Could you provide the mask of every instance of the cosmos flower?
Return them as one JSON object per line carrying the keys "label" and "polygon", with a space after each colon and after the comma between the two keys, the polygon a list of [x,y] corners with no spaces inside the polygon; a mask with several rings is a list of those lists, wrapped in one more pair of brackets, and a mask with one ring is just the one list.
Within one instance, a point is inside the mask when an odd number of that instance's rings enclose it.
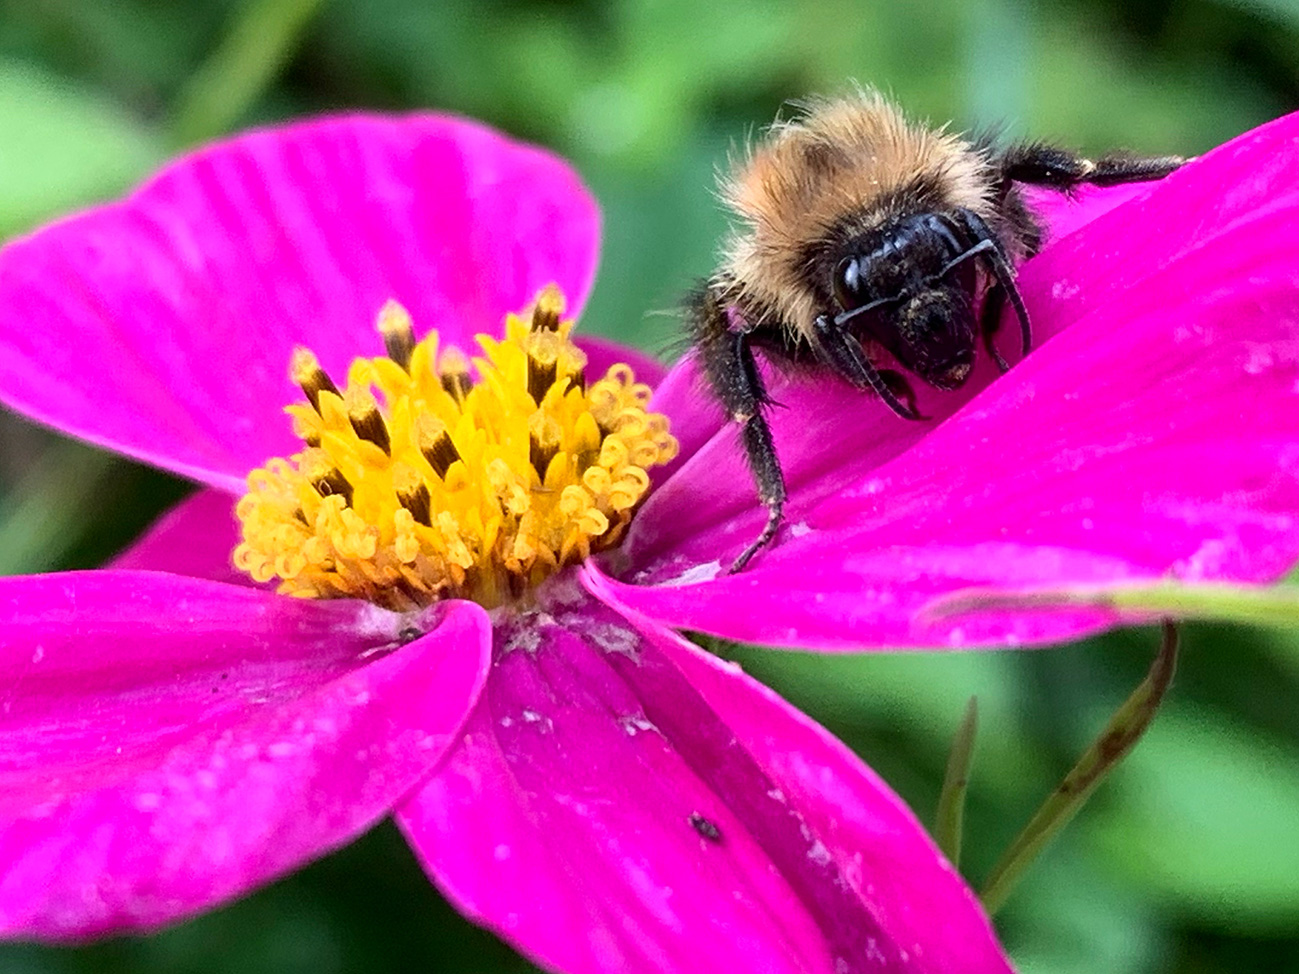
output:
{"label": "cosmos flower", "polygon": [[920,398],[930,423],[903,423],[868,398],[816,376],[773,376],[776,442],[792,489],[785,530],[741,575],[723,572],[763,520],[731,428],[703,396],[690,358],[666,375],[626,351],[586,344],[588,381],[618,358],[657,388],[650,408],[669,417],[677,446],[621,543],[490,610],[454,597],[405,614],[361,601],[287,599],[234,574],[231,505],[251,469],[303,450],[279,410],[302,395],[284,375],[294,345],[308,345],[333,377],[375,350],[374,313],[393,298],[445,348],[499,327],[552,279],[579,305],[595,260],[594,208],[562,165],[461,121],[349,119],[250,136],[182,161],[128,200],[42,231],[0,254],[0,396],[31,417],[206,484],[109,570],[0,582],[4,700],[0,721],[0,924],[13,933],[57,938],[164,923],[230,897],[346,840],[391,810],[436,884],[464,911],[546,965],[570,971],[697,969],[1007,971],[975,902],[896,798],[834,739],[762,687],[671,633],[669,626],[767,644],[818,648],[1035,643],[1065,638],[1121,621],[1098,610],[991,612],[951,620],[925,611],[935,598],[972,588],[1015,589],[1168,577],[1272,581],[1299,556],[1295,391],[1299,386],[1299,264],[1294,253],[1297,119],[1283,119],[1211,153],[1157,185],[1051,203],[1052,242],[1020,275],[1041,347],[997,382],[986,364],[965,391]]}
{"label": "cosmos flower", "polygon": [[[0,579],[0,928],[9,935],[59,940],[158,927],[229,899],[345,842],[391,813],[435,882],[460,909],[544,965],[569,972],[686,970],[1004,972],[1010,969],[976,901],[899,799],[841,743],[767,689],[648,617],[580,583],[581,555],[619,539],[642,492],[678,446],[622,362],[653,384],[664,370],[636,353],[594,341],[572,346],[560,294],[581,305],[595,267],[599,220],[592,200],[564,163],[464,120],[338,118],[249,135],[181,159],[128,198],[45,228],[0,252],[0,397],[29,417],[203,484],[107,570]],[[694,436],[711,413],[697,404],[672,422]],[[697,474],[685,489],[697,495],[728,487]]]}

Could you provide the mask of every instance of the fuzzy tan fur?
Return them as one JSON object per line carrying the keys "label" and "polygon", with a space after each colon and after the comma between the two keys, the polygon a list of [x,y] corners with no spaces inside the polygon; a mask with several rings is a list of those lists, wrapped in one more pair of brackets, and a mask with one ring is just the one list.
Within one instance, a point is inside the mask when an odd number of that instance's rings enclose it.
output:
{"label": "fuzzy tan fur", "polygon": [[721,183],[722,197],[741,222],[725,243],[718,282],[740,309],[777,318],[809,337],[817,314],[824,311],[802,265],[803,249],[849,219],[866,229],[895,214],[892,196],[922,176],[936,188],[941,208],[966,207],[988,220],[997,219],[991,194],[995,179],[989,158],[960,136],[910,122],[877,92],[863,91],[847,98],[810,103],[800,118],[776,124]]}

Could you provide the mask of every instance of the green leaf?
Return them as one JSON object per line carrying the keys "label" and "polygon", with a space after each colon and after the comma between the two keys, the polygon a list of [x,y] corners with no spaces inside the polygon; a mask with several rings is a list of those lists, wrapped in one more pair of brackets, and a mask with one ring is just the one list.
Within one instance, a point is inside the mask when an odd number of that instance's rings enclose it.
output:
{"label": "green leaf", "polygon": [[0,497],[0,576],[49,571],[59,566],[61,560],[82,538],[102,504],[104,480],[115,471],[115,457],[72,440],[54,440],[11,491]]}
{"label": "green leaf", "polygon": [[183,145],[220,136],[235,125],[275,79],[297,45],[320,4],[320,0],[245,0],[233,18],[221,43],[186,85],[175,111],[174,136]]}
{"label": "green leaf", "polygon": [[1073,818],[1092,794],[1144,735],[1160,708],[1175,672],[1178,652],[1178,634],[1172,623],[1164,623],[1161,649],[1147,676],[1111,717],[1099,735],[1008,848],[989,875],[979,897],[988,913],[995,914],[1014,890],[1026,869],[1038,858],[1045,847]]}
{"label": "green leaf", "polygon": [[0,207],[0,235],[11,235],[57,213],[115,194],[142,176],[162,158],[162,147],[154,133],[106,98],[78,88],[50,74],[17,63],[0,61]]}
{"label": "green leaf", "polygon": [[1020,894],[1008,906],[998,927],[1019,974],[1112,974],[1126,972],[1166,970],[1160,963],[1168,947],[1156,910],[1142,898],[1139,888],[1133,889],[1100,872],[1077,843],[1078,832],[1069,832],[1048,852],[1049,867],[1033,871],[1025,880]]}
{"label": "green leaf", "polygon": [[1208,708],[1176,701],[1154,726],[1141,746],[1131,755],[1114,791],[1118,796],[1086,821],[1087,835],[1107,861],[1110,869],[1149,889],[1157,899],[1197,919],[1251,930],[1292,928],[1299,917],[1299,757],[1289,748]]}

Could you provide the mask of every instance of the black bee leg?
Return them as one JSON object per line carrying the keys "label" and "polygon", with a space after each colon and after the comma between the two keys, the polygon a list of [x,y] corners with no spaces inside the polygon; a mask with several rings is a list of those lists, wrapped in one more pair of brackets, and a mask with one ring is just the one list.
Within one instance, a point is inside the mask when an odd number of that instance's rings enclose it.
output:
{"label": "black bee leg", "polygon": [[914,388],[902,373],[891,369],[877,369],[878,373],[881,379],[892,393],[904,406],[915,419],[922,420],[930,418],[919,413]]}
{"label": "black bee leg", "polygon": [[859,388],[872,390],[900,417],[911,420],[924,419],[915,408],[914,396],[905,379],[896,373],[893,384],[901,383],[906,388],[904,396],[907,401],[903,402],[894,391],[890,384],[866,357],[857,341],[845,330],[836,326],[833,320],[825,316],[819,316],[815,322],[817,348],[824,360],[842,376]]}
{"label": "black bee leg", "polygon": [[768,519],[761,533],[736,559],[729,570],[732,574],[741,571],[755,555],[773,540],[783,518],[783,509],[787,494],[785,480],[775,449],[770,427],[762,411],[770,402],[749,343],[749,332],[734,333],[734,353],[744,375],[744,386],[741,393],[743,404],[729,410],[731,419],[741,425],[742,442],[750,468],[758,488],[759,499],[768,511]]}
{"label": "black bee leg", "polygon": [[741,571],[756,554],[774,539],[783,517],[783,507],[788,493],[764,410],[771,404],[751,348],[752,332],[731,330],[724,300],[709,287],[692,294],[687,310],[701,364],[714,393],[732,421],[740,424],[742,445],[762,503],[768,510],[767,522],[757,539],[742,552],[729,569],[731,573]]}
{"label": "black bee leg", "polygon": [[1110,154],[1093,161],[1068,150],[1042,143],[1022,143],[1008,147],[994,157],[1001,171],[997,195],[1002,215],[1014,230],[1023,247],[1025,257],[1035,256],[1043,242],[1044,230],[1015,188],[1016,183],[1047,187],[1067,194],[1081,185],[1109,186],[1160,179],[1189,161],[1180,157],[1143,157],[1121,153]]}
{"label": "black bee leg", "polygon": [[1027,355],[1032,349],[1032,333],[1030,319],[1015,280],[1015,273],[1008,256],[1002,248],[997,237],[983,219],[969,209],[956,209],[954,219],[957,227],[972,245],[971,250],[981,250],[980,256],[985,261],[995,280],[1011,303],[1021,326],[1022,354]]}
{"label": "black bee leg", "polygon": [[995,339],[1000,327],[1001,315],[1005,305],[1006,291],[999,283],[994,283],[984,294],[982,307],[980,313],[980,329],[985,348],[1003,375],[1011,368],[996,346]]}
{"label": "black bee leg", "polygon": [[1092,161],[1068,150],[1041,143],[1023,143],[1006,149],[999,160],[1004,181],[1046,186],[1066,191],[1083,184],[1106,186],[1160,179],[1177,169],[1187,161],[1182,157],[1144,157],[1122,153],[1113,153]]}

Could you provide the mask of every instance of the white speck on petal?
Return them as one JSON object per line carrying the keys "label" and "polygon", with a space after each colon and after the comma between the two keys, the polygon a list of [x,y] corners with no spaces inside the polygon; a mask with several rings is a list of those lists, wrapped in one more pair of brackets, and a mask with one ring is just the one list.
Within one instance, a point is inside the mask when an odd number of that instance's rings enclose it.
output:
{"label": "white speck on petal", "polygon": [[1248,351],[1248,357],[1244,365],[1244,371],[1250,375],[1260,375],[1275,366],[1275,357],[1270,346],[1260,343],[1250,343]]}
{"label": "white speck on petal", "polygon": [[[359,636],[388,640],[396,640],[401,628],[403,617],[399,614],[372,604],[367,604],[358,611],[354,630]],[[397,648],[391,644],[390,648]]]}
{"label": "white speck on petal", "polygon": [[677,576],[664,580],[662,584],[668,586],[677,586],[700,583],[716,579],[722,572],[721,561],[715,560],[693,566]]}
{"label": "white speck on petal", "polygon": [[550,718],[530,709],[524,709],[521,714],[521,718],[525,723],[537,725],[543,733],[548,732],[553,729],[553,723]]}
{"label": "white speck on petal", "polygon": [[600,624],[593,626],[587,626],[583,633],[604,652],[627,656],[634,659],[640,647],[641,639],[637,633],[627,628],[613,624]]}
{"label": "white speck on petal", "polygon": [[535,655],[541,645],[541,634],[540,629],[525,625],[519,625],[510,632],[503,645],[501,651],[503,655],[522,650],[530,655]]}
{"label": "white speck on petal", "polygon": [[1078,284],[1062,279],[1054,282],[1051,290],[1052,298],[1056,300],[1066,300],[1071,298],[1078,294],[1081,289]]}
{"label": "white speck on petal", "polygon": [[618,722],[628,736],[633,737],[642,732],[657,731],[657,726],[642,714],[627,714],[619,717]]}
{"label": "white speck on petal", "polygon": [[1231,547],[1225,539],[1212,538],[1205,541],[1188,557],[1177,566],[1177,574],[1188,580],[1198,580],[1212,577],[1220,572],[1222,566],[1230,557]]}

